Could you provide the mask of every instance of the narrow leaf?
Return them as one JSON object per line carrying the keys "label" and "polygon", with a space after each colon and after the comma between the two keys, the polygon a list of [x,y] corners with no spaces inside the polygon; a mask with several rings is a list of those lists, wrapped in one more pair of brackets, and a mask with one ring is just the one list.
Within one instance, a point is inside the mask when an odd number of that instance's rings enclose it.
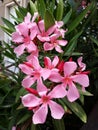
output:
{"label": "narrow leaf", "polygon": [[70,102],[65,98],[64,97],[63,101],[69,108],[69,109],[73,111],[75,115],[76,114],[85,124],[87,121],[87,117],[85,111],[83,109],[78,103],[74,102]]}
{"label": "narrow leaf", "polygon": [[72,9],[70,9],[70,10],[65,16],[63,19],[64,24],[66,24],[69,20],[71,16],[72,12]]}
{"label": "narrow leaf", "polygon": [[45,30],[47,30],[47,29],[55,24],[55,22],[54,18],[52,14],[48,9],[47,11],[46,9],[44,18],[45,26]]}
{"label": "narrow leaf", "polygon": [[69,53],[70,54],[72,54],[72,53],[75,48],[77,44],[77,40],[82,33],[82,31],[78,33],[70,40],[70,41],[66,47],[65,52],[64,56],[65,55]]}
{"label": "narrow leaf", "polygon": [[8,20],[2,17],[2,19],[5,25],[14,32],[15,31],[15,27],[14,24],[13,24]]}
{"label": "narrow leaf", "polygon": [[68,32],[65,33],[67,34],[74,30],[80,23],[88,12],[92,7],[93,3],[90,5],[78,16],[77,17],[69,26],[68,28]]}
{"label": "narrow leaf", "polygon": [[95,37],[90,36],[90,38],[98,47],[98,39],[94,38]]}
{"label": "narrow leaf", "polygon": [[63,0],[58,0],[57,3],[56,18],[57,22],[58,21],[62,20],[63,15],[63,11],[64,5]]}
{"label": "narrow leaf", "polygon": [[42,18],[44,18],[44,16],[46,8],[44,0],[37,0],[38,11]]}
{"label": "narrow leaf", "polygon": [[35,4],[30,0],[30,11],[33,16],[34,12],[37,12],[37,9]]}

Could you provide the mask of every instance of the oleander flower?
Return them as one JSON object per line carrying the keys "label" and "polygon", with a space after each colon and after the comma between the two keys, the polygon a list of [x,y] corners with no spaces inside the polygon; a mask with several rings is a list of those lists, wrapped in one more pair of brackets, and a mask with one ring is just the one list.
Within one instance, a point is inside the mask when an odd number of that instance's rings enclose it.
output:
{"label": "oleander flower", "polygon": [[45,122],[47,117],[48,111],[48,107],[49,107],[51,112],[51,116],[55,119],[60,119],[62,118],[64,114],[64,110],[61,105],[60,105],[54,101],[52,100],[55,99],[61,98],[65,97],[66,93],[65,89],[62,87],[56,86],[58,87],[54,87],[51,91],[49,89],[45,88],[42,89],[44,90],[40,92],[39,90],[38,95],[39,96],[34,95],[32,92],[23,96],[21,99],[22,99],[22,103],[25,107],[34,108],[32,107],[36,108],[37,106],[37,109],[34,109],[34,113],[32,119],[34,124],[41,124]]}
{"label": "oleander flower", "polygon": [[67,42],[66,40],[59,40],[58,37],[59,39],[59,34],[54,34],[50,36],[50,42],[45,42],[44,45],[44,49],[45,51],[49,51],[55,49],[57,52],[62,53],[63,53],[63,51],[61,47],[62,46],[66,46]]}
{"label": "oleander flower", "polygon": [[51,72],[50,70],[46,68],[42,68],[39,63],[39,61],[37,57],[33,56],[32,58],[33,59],[29,61],[24,63],[25,64],[20,64],[19,67],[23,73],[25,73],[27,76],[23,79],[22,84],[22,86],[27,88],[30,87],[37,81],[37,90],[39,91],[40,89],[40,92],[43,87],[44,89],[44,85],[42,79],[45,80],[50,76]]}

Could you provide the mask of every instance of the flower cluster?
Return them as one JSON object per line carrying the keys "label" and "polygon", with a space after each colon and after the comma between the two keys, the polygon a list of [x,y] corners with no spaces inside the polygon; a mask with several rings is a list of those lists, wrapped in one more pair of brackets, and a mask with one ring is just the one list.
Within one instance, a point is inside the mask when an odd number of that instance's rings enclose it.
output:
{"label": "flower cluster", "polygon": [[24,74],[26,75],[22,82],[22,85],[29,93],[21,97],[22,103],[25,107],[28,107],[28,109],[33,111],[33,117],[32,119],[34,124],[43,123],[45,122],[47,117],[48,111],[48,106],[51,112],[51,116],[55,119],[61,119],[65,112],[64,111],[63,107],[57,102],[56,102],[59,98],[61,99],[65,97],[71,102],[77,100],[80,96],[79,92],[77,88],[77,84],[81,86],[83,91],[85,91],[85,87],[89,87],[89,83],[88,72],[84,70],[86,69],[86,65],[82,62],[82,57],[78,58],[77,63],[71,60],[67,61],[66,62],[62,60],[56,55],[55,55],[51,57],[47,56],[42,56],[45,58],[40,59],[40,52],[43,51],[47,52],[47,53],[51,50],[55,49],[57,53],[63,53],[61,46],[66,46],[67,42],[66,40],[63,40],[66,30],[62,30],[63,22],[61,21],[56,21],[55,24],[46,30],[44,20],[39,19],[38,13],[34,13],[34,17],[31,17],[30,13],[27,13],[27,16],[25,17],[23,22],[16,26],[16,30],[17,31],[12,34],[12,41],[16,43],[16,47],[14,48],[14,52],[19,56],[26,52],[30,55],[26,58],[26,61],[20,64],[19,63],[19,67]]}

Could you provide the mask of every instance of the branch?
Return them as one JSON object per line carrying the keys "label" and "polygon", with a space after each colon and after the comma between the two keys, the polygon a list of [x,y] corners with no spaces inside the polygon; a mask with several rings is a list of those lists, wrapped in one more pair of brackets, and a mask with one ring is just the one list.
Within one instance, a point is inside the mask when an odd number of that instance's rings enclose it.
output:
{"label": "branch", "polygon": [[18,2],[15,0],[13,0],[15,4],[19,7],[20,6]]}

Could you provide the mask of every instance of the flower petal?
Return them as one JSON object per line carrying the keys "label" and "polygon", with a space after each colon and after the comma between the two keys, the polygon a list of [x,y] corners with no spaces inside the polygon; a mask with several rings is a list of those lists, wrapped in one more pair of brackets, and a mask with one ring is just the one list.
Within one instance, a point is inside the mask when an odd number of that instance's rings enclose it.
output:
{"label": "flower petal", "polygon": [[41,72],[41,75],[45,81],[47,78],[49,78],[50,74],[51,74],[51,70],[44,68],[43,68]]}
{"label": "flower petal", "polygon": [[84,87],[88,87],[89,85],[89,80],[88,75],[83,74],[79,74],[79,75],[72,76],[73,81],[78,83]]}
{"label": "flower petal", "polygon": [[56,45],[55,48],[56,51],[60,53],[63,53],[63,51],[59,45]]}
{"label": "flower petal", "polygon": [[30,87],[35,83],[36,79],[29,76],[28,76],[22,80],[22,86],[26,88],[29,88]]}
{"label": "flower petal", "polygon": [[73,102],[78,99],[80,95],[79,94],[78,90],[74,84],[72,83],[69,87],[67,94],[67,97],[70,102]]}
{"label": "flower petal", "polygon": [[67,41],[65,40],[57,40],[57,43],[62,46],[65,46],[67,43]]}
{"label": "flower petal", "polygon": [[21,34],[22,35],[26,37],[28,36],[28,32],[29,30],[26,23],[22,22],[24,23],[20,23],[20,24],[16,26],[17,32],[18,30]]}
{"label": "flower petal", "polygon": [[45,32],[45,29],[44,20],[42,20],[38,22],[38,25],[41,32]]}
{"label": "flower petal", "polygon": [[21,97],[22,101],[22,104],[26,107],[35,107],[39,105],[40,105],[40,103],[41,99],[32,94],[26,94],[25,96]]}
{"label": "flower petal", "polygon": [[39,93],[41,97],[41,92],[45,92],[45,93],[49,90],[47,88],[43,83],[41,78],[40,77],[37,81],[37,90]]}
{"label": "flower petal", "polygon": [[55,82],[57,83],[62,81],[62,76],[56,71],[52,71],[50,76],[49,79],[50,81]]}
{"label": "flower petal", "polygon": [[64,65],[64,75],[66,76],[67,75],[68,76],[73,73],[76,69],[77,68],[77,64],[74,62],[65,62]]}
{"label": "flower petal", "polygon": [[67,92],[63,86],[62,85],[58,85],[54,87],[53,90],[47,95],[50,96],[52,98],[62,98],[66,96]]}
{"label": "flower petal", "polygon": [[55,119],[61,119],[64,114],[64,110],[60,105],[53,101],[50,101],[49,106],[49,107],[51,111],[51,116]]}
{"label": "flower petal", "polygon": [[32,60],[32,64],[34,68],[34,69],[38,70],[42,68],[41,67],[39,63],[38,57],[34,56],[33,56]]}
{"label": "flower petal", "polygon": [[14,51],[17,55],[18,56],[22,55],[24,52],[25,46],[26,45],[22,44],[17,47],[15,47]]}
{"label": "flower petal", "polygon": [[[19,68],[20,68],[22,72],[28,75],[31,75],[33,71],[33,67],[32,69],[30,65],[30,68],[28,65],[24,64],[19,64]],[[27,63],[29,64],[28,61]]]}
{"label": "flower petal", "polygon": [[35,44],[31,41],[26,47],[28,52],[31,53],[29,52],[36,51],[37,48]]}
{"label": "flower petal", "polygon": [[15,32],[13,33],[12,34],[12,41],[18,43],[22,43],[23,41],[23,37],[18,33],[20,32]]}
{"label": "flower petal", "polygon": [[55,56],[52,62],[52,64],[55,68],[59,62],[59,60],[58,56]]}
{"label": "flower petal", "polygon": [[45,123],[48,112],[48,110],[47,105],[43,105],[34,113],[33,118],[33,123],[36,124],[41,124]]}
{"label": "flower petal", "polygon": [[54,46],[54,45],[47,42],[45,42],[44,45],[44,50],[46,51],[53,50]]}

